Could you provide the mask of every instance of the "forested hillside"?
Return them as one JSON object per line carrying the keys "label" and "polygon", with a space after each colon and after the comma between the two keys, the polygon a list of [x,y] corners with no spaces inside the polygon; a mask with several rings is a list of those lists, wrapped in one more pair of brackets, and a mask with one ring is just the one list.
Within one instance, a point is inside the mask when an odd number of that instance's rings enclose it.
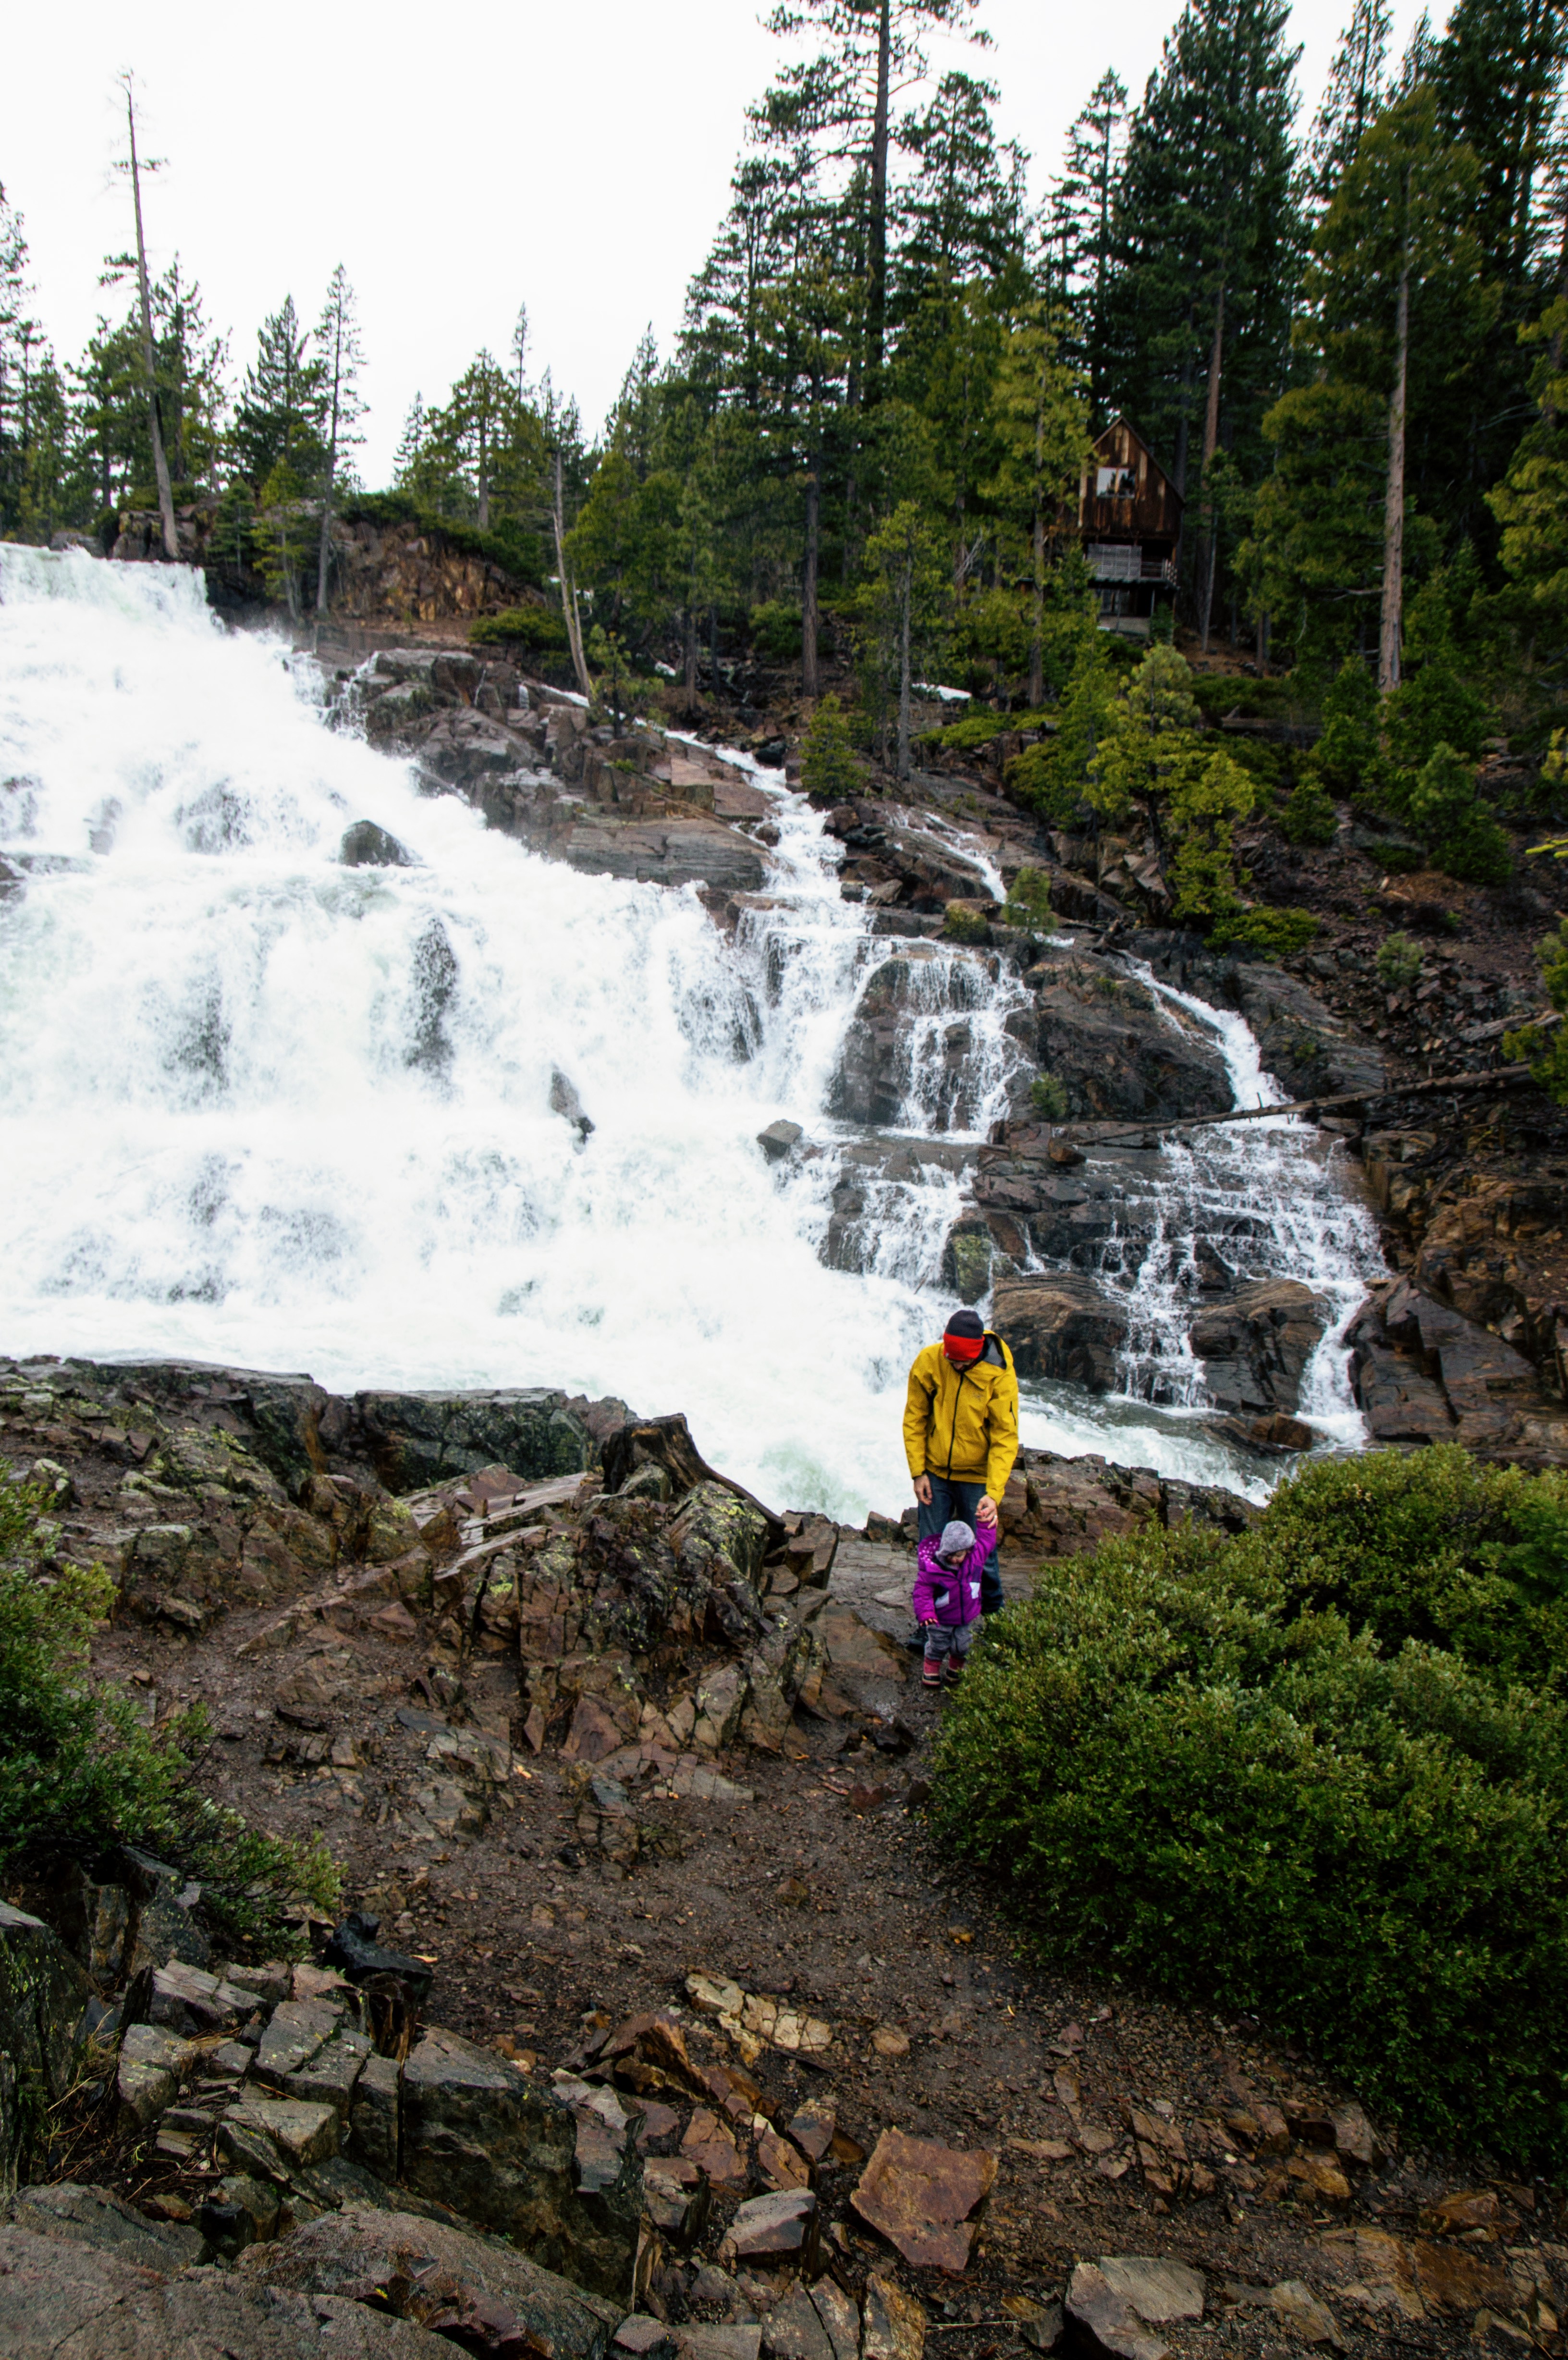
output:
{"label": "forested hillside", "polygon": [[[1568,478],[1563,341],[1568,316],[1568,161],[1562,102],[1568,20],[1552,0],[1460,0],[1441,35],[1423,18],[1403,59],[1391,56],[1386,0],[1357,0],[1315,116],[1303,113],[1285,0],[1192,0],[1137,102],[1110,66],[1084,103],[1042,203],[1029,202],[1026,155],[999,140],[978,0],[806,0],[775,13],[780,67],[746,121],[728,210],[691,283],[684,328],[667,355],[645,337],[597,438],[529,353],[526,311],[504,356],[482,349],[445,397],[409,409],[389,490],[367,498],[353,471],[364,385],[352,288],[340,268],[315,319],[286,293],[244,366],[212,326],[186,261],[137,286],[137,252],[108,259],[104,281],[125,296],[75,359],[56,356],[36,320],[21,213],[7,207],[0,229],[0,531],[38,541],[69,527],[113,539],[121,512],[161,508],[203,510],[202,546],[298,613],[332,603],[340,514],[462,527],[520,586],[511,637],[591,675],[665,672],[696,693],[739,654],[795,663],[809,698],[828,656],[855,664],[854,728],[907,769],[899,690],[933,674],[1018,711],[1068,705],[1072,744],[1019,783],[1064,813],[1097,784],[1094,754],[1114,672],[1076,530],[1077,486],[1093,436],[1119,413],[1134,424],[1185,507],[1151,625],[1290,676],[1296,705],[1328,725],[1317,789],[1380,792],[1406,819],[1422,792],[1478,876],[1503,858],[1471,808],[1474,764],[1494,733],[1540,757],[1561,720],[1568,594]],[[1563,766],[1551,760],[1530,788],[1549,813]]]}

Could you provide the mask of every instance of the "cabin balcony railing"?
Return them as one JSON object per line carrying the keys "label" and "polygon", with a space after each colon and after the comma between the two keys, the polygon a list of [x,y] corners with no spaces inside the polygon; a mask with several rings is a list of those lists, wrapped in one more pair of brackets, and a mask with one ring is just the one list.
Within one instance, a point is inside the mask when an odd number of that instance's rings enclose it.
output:
{"label": "cabin balcony railing", "polygon": [[1174,560],[1148,556],[1132,546],[1112,545],[1090,546],[1086,553],[1090,578],[1096,583],[1137,582],[1157,583],[1174,589],[1179,579]]}

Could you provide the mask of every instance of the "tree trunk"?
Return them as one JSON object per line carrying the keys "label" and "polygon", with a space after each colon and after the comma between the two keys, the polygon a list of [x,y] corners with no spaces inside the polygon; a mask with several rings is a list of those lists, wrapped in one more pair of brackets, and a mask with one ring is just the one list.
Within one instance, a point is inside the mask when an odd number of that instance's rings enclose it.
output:
{"label": "tree trunk", "polygon": [[322,498],[318,559],[316,613],[320,617],[327,612],[331,522],[335,471],[336,445],[339,423],[342,365],[342,333],[340,324],[334,343],[332,401],[327,463]]}
{"label": "tree trunk", "polygon": [[820,455],[814,451],[811,457],[806,485],[805,544],[802,586],[802,694],[812,700],[820,694],[818,654],[818,577],[820,534]]}
{"label": "tree trunk", "polygon": [[156,363],[150,308],[150,294],[139,186],[139,165],[136,148],[133,95],[127,77],[126,103],[136,241],[137,273],[143,354],[149,427],[165,553],[169,562],[179,562],[179,546],[170,481],[162,439],[156,385]]}
{"label": "tree trunk", "polygon": [[1038,712],[1043,703],[1044,519],[1042,511],[1037,503],[1033,524],[1033,553],[1034,574],[1032,628],[1029,664],[1029,705],[1031,712]]}
{"label": "tree trunk", "polygon": [[561,599],[575,676],[582,694],[592,703],[593,688],[583,652],[579,615],[564,550],[564,527],[561,455],[558,449],[555,459],[553,523]]}
{"label": "tree trunk", "polygon": [[684,612],[683,644],[683,683],[686,709],[689,716],[694,709],[697,700],[698,683],[698,656],[695,609],[689,602]]}
{"label": "tree trunk", "polygon": [[[1563,198],[1563,232],[1560,248],[1558,291],[1560,300],[1568,305],[1568,186],[1564,187]],[[1563,333],[1560,324],[1552,333],[1549,346],[1549,367],[1551,378],[1554,379],[1561,374],[1563,355]],[[1544,420],[1550,427],[1555,427],[1558,414],[1555,402],[1550,395],[1542,407]]]}
{"label": "tree trunk", "polygon": [[901,585],[900,606],[899,690],[897,770],[900,781],[907,781],[910,773],[911,623],[913,554],[906,560]]}
{"label": "tree trunk", "polygon": [[878,15],[877,84],[872,137],[867,267],[867,344],[866,400],[869,408],[879,399],[886,322],[887,216],[891,27],[891,0],[881,0]]}
{"label": "tree trunk", "polygon": [[716,606],[711,606],[709,612],[709,651],[711,692],[716,703],[719,697],[721,689],[718,646],[718,628]]}
{"label": "tree trunk", "polygon": [[1213,492],[1207,476],[1217,445],[1221,382],[1223,363],[1225,285],[1223,274],[1216,294],[1214,329],[1207,382],[1203,460],[1203,497],[1202,536],[1198,563],[1199,581],[1199,620],[1203,650],[1207,653],[1217,551]]}
{"label": "tree trunk", "polygon": [[1385,695],[1400,684],[1402,597],[1402,570],[1409,325],[1410,245],[1407,234],[1397,295],[1394,382],[1389,403],[1388,435],[1388,449],[1385,517],[1385,547],[1379,634],[1378,689]]}
{"label": "tree trunk", "polygon": [[1045,525],[1043,497],[1043,399],[1037,399],[1032,534],[1033,583],[1032,628],[1029,664],[1029,709],[1037,713],[1043,702],[1043,610]]}

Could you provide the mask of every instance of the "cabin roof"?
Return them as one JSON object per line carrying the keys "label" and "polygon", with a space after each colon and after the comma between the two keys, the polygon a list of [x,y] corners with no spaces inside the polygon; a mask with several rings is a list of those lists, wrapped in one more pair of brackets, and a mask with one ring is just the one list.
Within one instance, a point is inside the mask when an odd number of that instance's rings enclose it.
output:
{"label": "cabin roof", "polygon": [[[1142,436],[1125,416],[1118,412],[1095,439],[1081,481],[1078,522],[1080,532],[1086,541],[1138,540],[1173,541],[1180,532],[1184,501]],[[1115,484],[1106,483],[1108,470],[1117,471]]]}

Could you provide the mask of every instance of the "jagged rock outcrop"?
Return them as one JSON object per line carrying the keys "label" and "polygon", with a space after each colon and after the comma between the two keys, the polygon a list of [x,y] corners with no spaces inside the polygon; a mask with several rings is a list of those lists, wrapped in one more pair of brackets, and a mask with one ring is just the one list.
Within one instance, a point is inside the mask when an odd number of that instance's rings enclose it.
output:
{"label": "jagged rock outcrop", "polygon": [[871,969],[845,1032],[839,1061],[829,1087],[827,1111],[839,1119],[875,1129],[899,1124],[911,1099],[935,1131],[973,1129],[982,1076],[975,1070],[973,1017],[987,995],[988,977],[977,955],[924,942],[907,945]]}
{"label": "jagged rock outcrop", "polygon": [[736,767],[642,726],[618,736],[609,726],[594,726],[581,702],[536,682],[529,687],[506,661],[459,650],[408,649],[377,651],[357,688],[366,735],[382,749],[414,754],[430,792],[458,792],[481,810],[488,825],[584,872],[673,886],[694,883],[724,898],[760,890],[766,873],[763,852],[746,829],[766,827],[770,801]]}
{"label": "jagged rock outcrop", "polygon": [[1330,1317],[1330,1304],[1300,1282],[1271,1278],[1243,1286],[1223,1301],[1204,1305],[1188,1330],[1192,1351],[1203,1364],[1204,1385],[1216,1406],[1225,1415],[1259,1416],[1275,1410],[1293,1410],[1299,1404],[1302,1375]]}
{"label": "jagged rock outcrop", "polygon": [[1097,1393],[1110,1391],[1118,1380],[1118,1355],[1127,1335],[1127,1309],[1088,1277],[1067,1272],[1015,1276],[999,1281],[994,1295],[994,1321],[1008,1341],[1019,1377],[1074,1382]]}
{"label": "jagged rock outcrop", "polygon": [[1509,1344],[1405,1278],[1376,1289],[1350,1328],[1353,1383],[1374,1444],[1399,1447],[1454,1441],[1486,1459],[1537,1469],[1568,1460],[1568,1412],[1543,1390],[1534,1366]]}
{"label": "jagged rock outcrop", "polygon": [[1065,1092],[1068,1114],[1076,1119],[1143,1118],[1162,1120],[1224,1110],[1232,1101],[1224,1062],[1214,1035],[1169,1002],[1160,1002],[1146,985],[1101,961],[1077,956],[1051,961],[1028,979],[1038,981],[1030,1052],[1039,1066],[1055,1076]]}

